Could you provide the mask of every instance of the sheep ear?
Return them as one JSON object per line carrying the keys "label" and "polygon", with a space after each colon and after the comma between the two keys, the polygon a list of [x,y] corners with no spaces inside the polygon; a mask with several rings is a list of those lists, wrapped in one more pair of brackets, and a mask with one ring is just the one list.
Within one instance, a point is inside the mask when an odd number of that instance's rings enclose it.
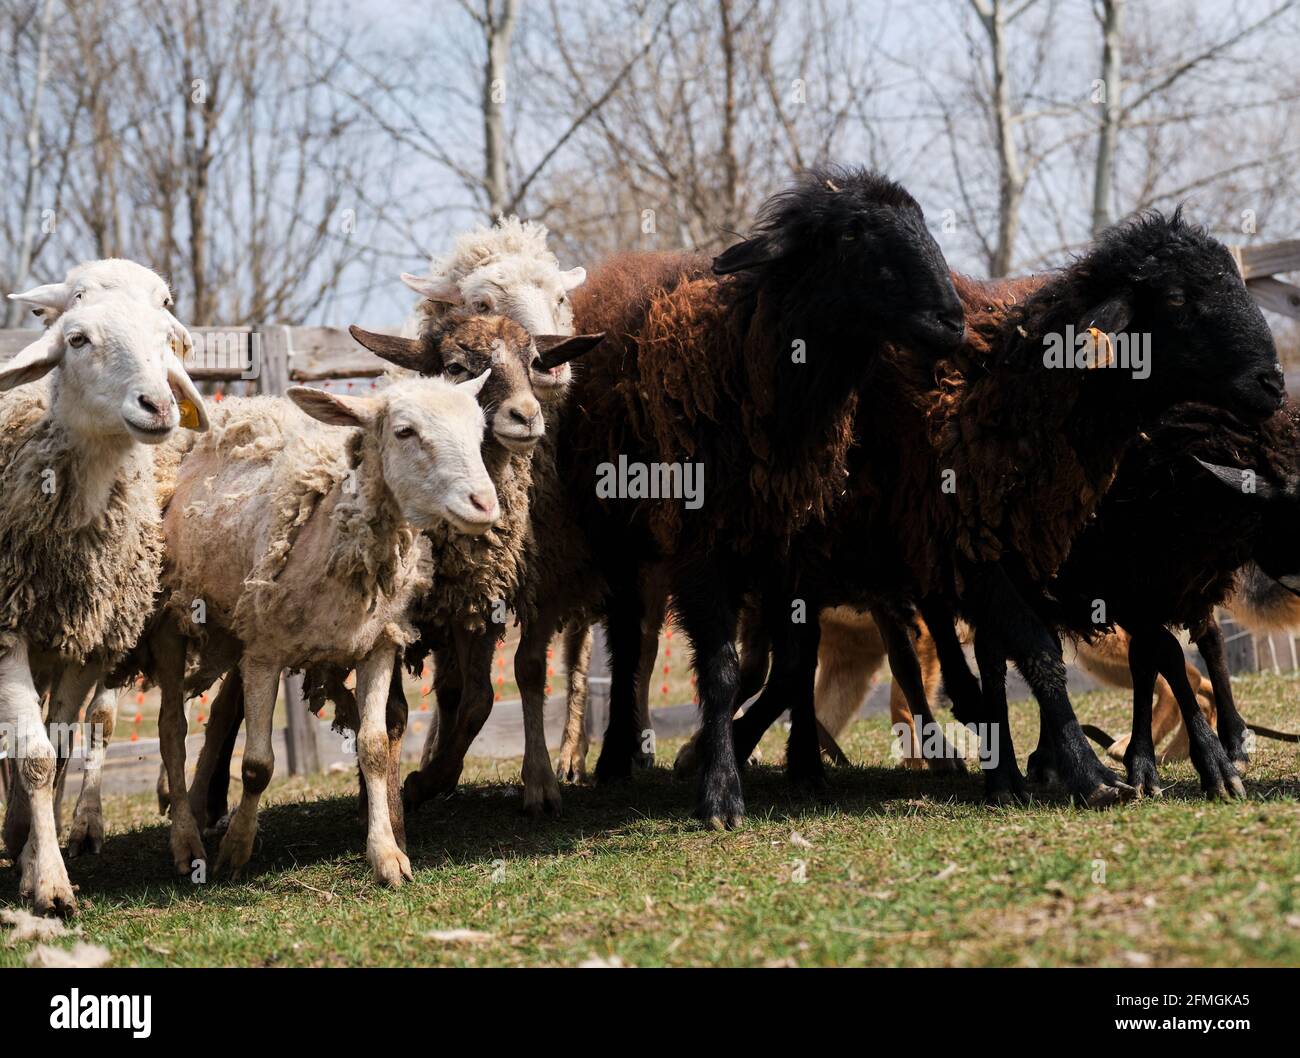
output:
{"label": "sheep ear", "polygon": [[712,263],[712,270],[715,275],[726,275],[770,264],[782,257],[785,253],[769,236],[761,235],[743,241],[734,245],[715,257]]}
{"label": "sheep ear", "polygon": [[357,342],[380,357],[399,366],[419,372],[426,372],[429,362],[422,344],[419,340],[367,331],[353,324],[348,331]]}
{"label": "sheep ear", "polygon": [[286,395],[307,415],[325,424],[347,427],[364,427],[374,422],[379,412],[380,402],[371,398],[359,397],[348,397],[305,386],[293,386],[286,391]]}
{"label": "sheep ear", "polygon": [[187,372],[182,359],[174,350],[169,350],[165,358],[168,381],[177,401],[180,412],[180,424],[186,428],[198,432],[206,432],[210,424],[203,399]]}
{"label": "sheep ear", "polygon": [[463,304],[463,297],[458,286],[449,280],[439,279],[429,276],[418,276],[408,273],[402,273],[400,277],[402,282],[422,297],[437,302],[453,305]]}
{"label": "sheep ear", "polygon": [[22,293],[12,293],[8,295],[8,299],[23,302],[45,309],[53,309],[61,311],[66,305],[68,290],[66,282],[42,285]]}
{"label": "sheep ear", "polygon": [[476,377],[456,384],[458,388],[464,388],[471,396],[478,397],[491,373],[491,367]]}
{"label": "sheep ear", "polygon": [[569,291],[581,286],[586,281],[587,275],[585,268],[581,267],[577,267],[560,273],[560,279],[564,290]]}
{"label": "sheep ear", "polygon": [[535,336],[535,343],[540,355],[541,366],[546,370],[550,370],[572,360],[595,347],[606,335],[602,332],[597,334],[568,336],[548,335]]}
{"label": "sheep ear", "polygon": [[1085,314],[1076,330],[1083,331],[1093,327],[1107,334],[1114,334],[1127,330],[1133,314],[1132,307],[1126,295],[1118,295],[1096,306],[1089,312]]}
{"label": "sheep ear", "polygon": [[61,328],[56,326],[42,333],[40,337],[8,361],[0,365],[0,392],[38,380],[57,367],[64,357],[65,347]]}
{"label": "sheep ear", "polygon": [[1277,496],[1279,490],[1269,481],[1252,470],[1218,465],[1206,462],[1196,457],[1192,457],[1206,470],[1226,486],[1243,495],[1256,496],[1263,500],[1271,500]]}

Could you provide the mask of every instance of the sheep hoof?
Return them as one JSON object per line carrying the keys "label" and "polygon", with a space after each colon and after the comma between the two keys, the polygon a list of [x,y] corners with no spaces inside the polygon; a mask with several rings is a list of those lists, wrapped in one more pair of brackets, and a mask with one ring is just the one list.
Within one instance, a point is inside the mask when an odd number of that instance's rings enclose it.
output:
{"label": "sheep hoof", "polygon": [[1201,779],[1202,790],[1209,799],[1245,799],[1246,790],[1239,774],[1220,743],[1211,736],[1208,740],[1205,757],[1198,755],[1193,760]]}
{"label": "sheep hoof", "polygon": [[1126,783],[1116,781],[1112,784],[1108,783],[1102,783],[1098,785],[1083,798],[1085,805],[1092,808],[1104,808],[1136,799],[1138,791]]}
{"label": "sheep hoof", "polygon": [[575,745],[571,746],[566,743],[561,747],[555,770],[556,777],[559,781],[577,784],[586,781],[585,749]]}
{"label": "sheep hoof", "polygon": [[540,818],[543,814],[559,818],[562,813],[562,801],[556,780],[548,773],[551,783],[550,788],[545,784],[533,784],[525,783],[523,794],[523,809],[526,815],[534,819]]}
{"label": "sheep hoof", "polygon": [[1162,797],[1163,789],[1159,784],[1159,779],[1154,761],[1144,761],[1130,764],[1127,771],[1127,783],[1136,791],[1138,798],[1149,797]]}
{"label": "sheep hoof", "polygon": [[946,755],[924,758],[925,767],[930,771],[940,774],[965,774],[967,770],[965,761],[957,756],[950,756]]}
{"label": "sheep hoof", "polygon": [[683,779],[694,776],[697,770],[698,765],[695,739],[691,739],[682,746],[676,755],[673,766],[673,771],[676,778]]}
{"label": "sheep hoof", "polygon": [[33,845],[28,845],[20,855],[21,874],[19,897],[32,903],[37,915],[66,918],[76,913],[77,905],[73,887],[69,880],[61,857],[56,849],[38,858]]}
{"label": "sheep hoof", "polygon": [[381,883],[392,888],[400,888],[404,880],[413,880],[413,873],[409,859],[394,842],[383,845],[374,844],[368,848],[367,855],[377,880]]}
{"label": "sheep hoof", "polygon": [[1061,782],[1054,760],[1040,749],[1031,753],[1026,765],[1026,777],[1032,782],[1044,785],[1052,785]]}
{"label": "sheep hoof", "polygon": [[102,851],[104,841],[102,816],[98,814],[81,813],[74,818],[68,839],[67,854],[70,859],[74,859],[81,855],[99,855]]}

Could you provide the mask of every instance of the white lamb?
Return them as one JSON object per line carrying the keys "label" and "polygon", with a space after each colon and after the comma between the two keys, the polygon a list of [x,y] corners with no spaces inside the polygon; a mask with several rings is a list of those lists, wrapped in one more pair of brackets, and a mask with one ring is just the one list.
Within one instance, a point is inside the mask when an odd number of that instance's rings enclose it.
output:
{"label": "white lamb", "polygon": [[[36,341],[0,368],[0,563],[0,720],[29,810],[6,820],[6,839],[20,847],[21,893],[33,900],[38,911],[69,913],[77,906],[58,847],[53,801],[56,756],[42,720],[38,681],[54,688],[52,713],[60,703],[82,702],[97,681],[137,640],[155,604],[162,544],[151,460],[145,447],[165,440],[181,421],[177,397],[195,411],[200,429],[206,422],[202,401],[173,348],[178,325],[166,308],[147,306],[126,291],[102,289],[74,301]],[[50,375],[45,385],[29,385]]]}
{"label": "white lamb", "polygon": [[[428,276],[400,275],[403,282],[423,298],[416,311],[421,318],[436,318],[459,308],[473,315],[502,315],[514,320],[532,335],[573,335],[573,315],[568,294],[586,280],[586,270],[579,266],[563,272],[554,253],[547,249],[547,229],[543,225],[512,216],[499,218],[493,227],[480,227],[457,238],[450,253],[433,260]],[[571,379],[571,366],[566,363],[550,371],[559,394]]]}
{"label": "white lamb", "polygon": [[188,874],[206,856],[186,791],[184,691],[186,680],[186,637],[199,645],[199,673],[216,677],[237,662],[243,687],[247,736],[242,765],[243,795],[220,846],[216,869],[238,873],[252,856],[259,800],[273,773],[271,718],[282,669],[330,665],[357,669],[358,756],[368,794],[368,859],[380,881],[396,886],[410,876],[410,862],[395,840],[387,795],[389,755],[385,708],[396,652],[415,637],[406,614],[412,599],[430,587],[433,572],[424,531],[444,522],[465,534],[484,534],[499,517],[498,499],[480,454],[486,420],[476,398],[488,375],[457,385],[438,378],[396,381],[373,397],[347,397],[304,387],[289,390],[290,401],[270,398],[225,401],[213,414],[213,429],[186,455],[164,517],[166,616],[150,637],[153,672],[162,692],[159,738],[167,771],[172,815],[171,847],[176,870]]}

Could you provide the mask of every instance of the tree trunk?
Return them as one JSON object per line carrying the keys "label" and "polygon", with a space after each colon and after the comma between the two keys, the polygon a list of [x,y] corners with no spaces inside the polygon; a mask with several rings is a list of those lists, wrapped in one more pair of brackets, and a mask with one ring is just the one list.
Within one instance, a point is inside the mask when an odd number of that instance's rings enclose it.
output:
{"label": "tree trunk", "polygon": [[[48,73],[48,46],[53,9],[53,0],[45,0],[41,12],[38,34],[36,75],[26,122],[26,145],[27,155],[21,204],[21,233],[13,281],[15,291],[25,290],[29,285],[36,225],[36,175],[40,162],[40,104]],[[7,326],[18,327],[23,309],[19,302],[9,302]]]}
{"label": "tree trunk", "polygon": [[1112,222],[1110,205],[1113,195],[1114,154],[1121,115],[1121,58],[1120,54],[1124,0],[1103,0],[1103,29],[1102,86],[1104,93],[1101,127],[1099,133],[1093,194],[1092,231],[1095,236]]}
{"label": "tree trunk", "polygon": [[992,4],[980,14],[990,41],[993,73],[993,115],[996,131],[999,162],[999,212],[997,241],[990,267],[991,275],[996,278],[1009,274],[1013,265],[1014,248],[1019,226],[1019,214],[1024,188],[1024,177],[1016,144],[1008,78],[1005,13],[1002,0],[992,0]]}
{"label": "tree trunk", "polygon": [[511,40],[517,15],[518,0],[501,0],[500,15],[495,14],[493,0],[488,0],[482,22],[487,48],[483,93],[484,138],[485,156],[484,184],[488,199],[489,218],[493,220],[505,211],[511,198],[507,184],[504,107]]}

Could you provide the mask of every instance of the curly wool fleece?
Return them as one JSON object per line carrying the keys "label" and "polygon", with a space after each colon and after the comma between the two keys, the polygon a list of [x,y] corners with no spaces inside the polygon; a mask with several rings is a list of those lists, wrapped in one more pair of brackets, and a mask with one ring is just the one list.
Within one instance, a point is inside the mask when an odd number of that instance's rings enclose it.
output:
{"label": "curly wool fleece", "polygon": [[135,645],[154,607],[163,553],[161,529],[150,452],[134,445],[113,479],[101,510],[87,509],[87,455],[48,415],[48,388],[28,387],[0,396],[0,485],[6,500],[0,507],[0,635],[22,636],[33,650],[52,652],[79,663],[94,655],[111,665]]}

